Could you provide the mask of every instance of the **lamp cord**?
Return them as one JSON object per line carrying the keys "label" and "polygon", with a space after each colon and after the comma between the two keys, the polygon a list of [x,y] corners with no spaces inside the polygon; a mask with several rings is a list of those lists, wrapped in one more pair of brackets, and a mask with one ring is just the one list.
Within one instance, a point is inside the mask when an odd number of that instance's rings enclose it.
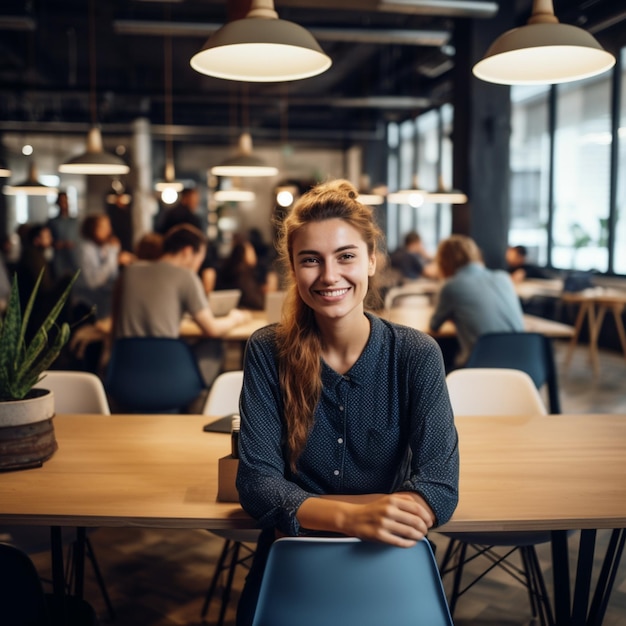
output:
{"label": "lamp cord", "polygon": [[[172,84],[172,38],[169,34],[164,37],[164,95],[166,134],[166,163],[173,163],[173,147],[171,133],[173,121]],[[165,18],[168,23],[170,20],[170,7],[166,4],[165,11]]]}
{"label": "lamp cord", "polygon": [[95,0],[90,0],[89,5],[89,46],[90,68],[90,110],[92,125],[96,126],[98,117],[97,112],[96,83],[96,66],[97,62],[96,55],[96,30],[95,7]]}

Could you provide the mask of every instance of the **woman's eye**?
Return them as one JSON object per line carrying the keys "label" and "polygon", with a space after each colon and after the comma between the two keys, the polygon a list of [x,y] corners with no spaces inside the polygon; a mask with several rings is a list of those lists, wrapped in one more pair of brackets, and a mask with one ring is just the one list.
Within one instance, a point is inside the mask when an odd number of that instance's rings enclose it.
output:
{"label": "woman's eye", "polygon": [[301,261],[302,265],[312,265],[318,263],[318,259],[311,257],[309,258],[303,258]]}
{"label": "woman's eye", "polygon": [[354,259],[355,257],[355,255],[351,253],[346,253],[342,255],[341,254],[340,260],[345,261],[349,261]]}

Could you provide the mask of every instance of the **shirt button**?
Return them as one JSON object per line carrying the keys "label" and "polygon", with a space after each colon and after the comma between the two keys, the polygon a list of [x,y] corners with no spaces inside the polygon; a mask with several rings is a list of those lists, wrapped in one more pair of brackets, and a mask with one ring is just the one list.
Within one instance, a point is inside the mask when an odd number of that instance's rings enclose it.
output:
{"label": "shirt button", "polygon": [[344,410],[344,406],[343,405],[339,405],[339,411],[343,411]]}
{"label": "shirt button", "polygon": [[348,375],[344,375],[343,378],[344,380],[349,381],[350,379],[350,377]]}
{"label": "shirt button", "polygon": [[343,438],[339,437],[341,438],[337,438],[339,439],[337,440],[339,444],[342,444],[343,442]]}
{"label": "shirt button", "polygon": [[338,471],[340,470],[334,470],[334,472],[333,472],[335,476],[338,476],[340,472]]}

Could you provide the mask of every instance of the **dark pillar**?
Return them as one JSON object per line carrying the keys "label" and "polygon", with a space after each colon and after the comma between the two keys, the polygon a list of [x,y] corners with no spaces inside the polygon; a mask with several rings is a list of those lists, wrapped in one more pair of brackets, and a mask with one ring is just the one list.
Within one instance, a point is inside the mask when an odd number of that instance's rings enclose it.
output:
{"label": "dark pillar", "polygon": [[453,102],[454,108],[453,153],[454,187],[464,190],[469,198],[468,204],[453,206],[452,229],[454,233],[470,235],[483,251],[486,265],[490,267],[503,267],[510,218],[509,181],[510,87],[486,83],[474,77],[471,71],[475,62],[479,60],[495,38],[514,26],[514,3],[501,3],[496,17],[488,20],[469,20],[457,26],[454,39],[456,50],[455,58]]}
{"label": "dark pillar", "polygon": [[[388,158],[387,135],[386,131],[387,125],[385,119],[379,119],[378,126],[377,139],[371,139],[364,144],[363,157],[363,172],[369,176],[371,187],[374,188],[381,185],[385,185],[387,180],[387,164]],[[375,213],[379,227],[386,233],[387,221],[387,212],[386,203],[375,207]]]}

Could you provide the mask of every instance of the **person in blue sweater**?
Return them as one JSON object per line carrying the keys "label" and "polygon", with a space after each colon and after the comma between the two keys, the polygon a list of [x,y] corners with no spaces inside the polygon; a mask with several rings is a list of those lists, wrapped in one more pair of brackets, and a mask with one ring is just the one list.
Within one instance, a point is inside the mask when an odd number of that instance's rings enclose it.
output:
{"label": "person in blue sweater", "polygon": [[460,348],[460,352],[456,359],[456,365],[460,366],[465,363],[478,337],[487,333],[524,331],[523,312],[510,275],[502,270],[489,270],[484,265],[481,252],[474,240],[464,235],[453,235],[439,243],[436,255],[436,262],[441,276],[445,281],[439,293],[437,302],[430,323],[430,328],[436,332],[447,319],[453,321],[456,327]]}

